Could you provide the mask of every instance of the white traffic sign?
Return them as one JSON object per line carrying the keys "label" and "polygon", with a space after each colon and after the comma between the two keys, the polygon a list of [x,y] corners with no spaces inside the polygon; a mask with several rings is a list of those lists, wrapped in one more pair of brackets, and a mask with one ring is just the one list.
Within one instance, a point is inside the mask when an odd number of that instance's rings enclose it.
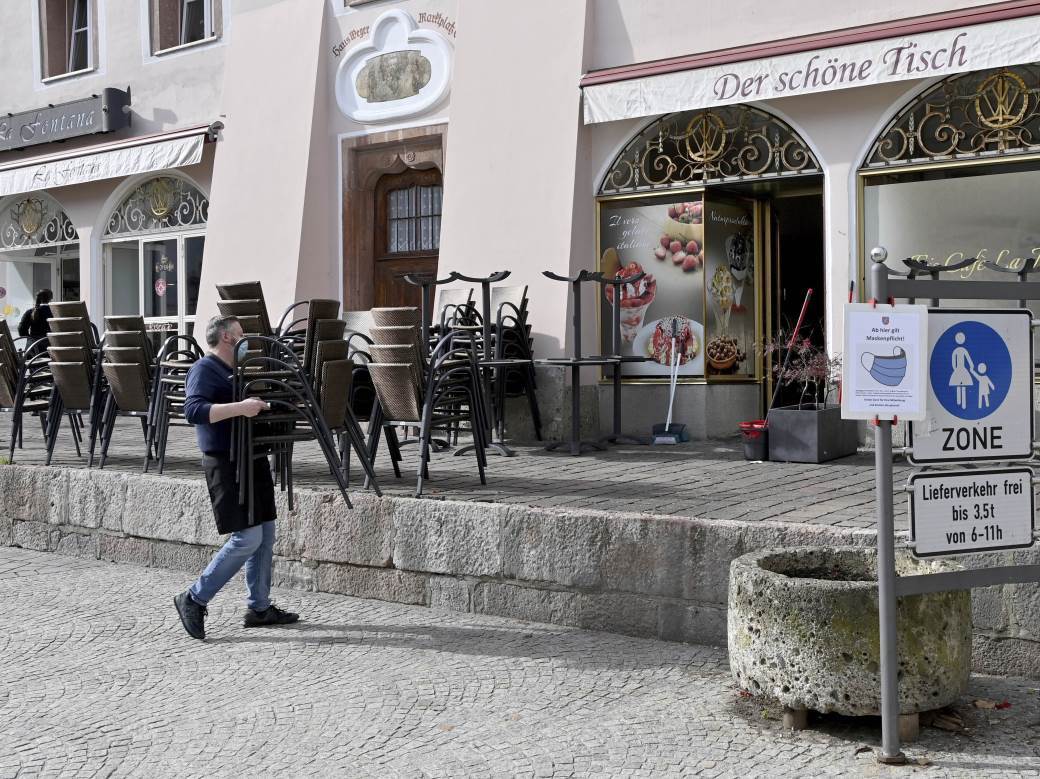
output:
{"label": "white traffic sign", "polygon": [[841,416],[845,419],[923,419],[926,411],[925,389],[926,377],[925,345],[927,326],[927,308],[919,305],[847,304],[845,308],[845,345],[842,376]]}
{"label": "white traffic sign", "polygon": [[984,461],[1014,461],[1031,459],[1033,454],[1033,404],[1031,312],[1025,309],[999,310],[931,309],[928,316],[927,414],[924,419],[910,425],[911,451],[907,458],[914,464]]}
{"label": "white traffic sign", "polygon": [[914,474],[910,478],[910,523],[914,555],[922,557],[1030,547],[1033,543],[1034,513],[1033,471],[1026,467],[993,470],[952,471]]}

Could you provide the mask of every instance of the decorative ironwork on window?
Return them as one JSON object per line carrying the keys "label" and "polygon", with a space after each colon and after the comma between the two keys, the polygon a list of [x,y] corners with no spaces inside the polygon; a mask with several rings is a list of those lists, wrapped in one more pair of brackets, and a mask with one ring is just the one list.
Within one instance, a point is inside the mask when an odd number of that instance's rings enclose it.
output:
{"label": "decorative ironwork on window", "polygon": [[415,185],[407,188],[391,190],[386,194],[388,202],[387,215],[387,240],[386,253],[393,254],[426,251],[437,251],[439,247],[442,205],[442,187],[438,185],[432,186]]}
{"label": "decorative ironwork on window", "polygon": [[1040,151],[1040,64],[1035,64],[968,73],[946,79],[904,107],[878,137],[867,157],[865,167],[893,166],[948,159],[978,158]]}
{"label": "decorative ironwork on window", "polygon": [[599,194],[660,190],[689,185],[817,173],[821,171],[818,161],[798,134],[784,122],[761,110],[745,105],[739,105],[670,114],[649,125],[634,138],[617,157],[602,182]]}
{"label": "decorative ironwork on window", "polygon": [[0,213],[0,250],[46,247],[78,241],[78,232],[64,211],[56,203],[45,196],[28,195],[10,202]]}
{"label": "decorative ironwork on window", "polygon": [[208,199],[197,189],[182,179],[170,177],[158,177],[147,181],[133,191],[112,213],[105,230],[105,237],[143,233],[157,233],[197,226],[204,226],[208,220]]}

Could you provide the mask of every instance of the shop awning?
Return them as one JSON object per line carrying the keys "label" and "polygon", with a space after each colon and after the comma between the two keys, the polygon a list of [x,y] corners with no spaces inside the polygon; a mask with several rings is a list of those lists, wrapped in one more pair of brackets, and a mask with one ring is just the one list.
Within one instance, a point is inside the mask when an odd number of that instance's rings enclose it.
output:
{"label": "shop awning", "polygon": [[203,145],[207,138],[213,138],[222,127],[220,123],[203,125],[158,135],[142,136],[112,143],[95,145],[61,153],[22,159],[0,167],[0,197],[112,178],[122,177],[197,164],[201,161]]}
{"label": "shop awning", "polygon": [[633,118],[905,80],[936,77],[1040,60],[1040,0],[1014,0],[980,7],[845,30],[591,72],[582,79],[585,124]]}

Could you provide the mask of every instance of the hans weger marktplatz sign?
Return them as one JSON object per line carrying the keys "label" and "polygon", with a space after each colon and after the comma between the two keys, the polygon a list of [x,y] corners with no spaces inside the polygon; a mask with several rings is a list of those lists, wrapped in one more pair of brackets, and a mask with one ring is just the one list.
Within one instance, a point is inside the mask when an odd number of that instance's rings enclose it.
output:
{"label": "hans weger marktplatz sign", "polygon": [[0,115],[0,152],[93,134],[111,132],[128,126],[130,121],[129,111],[130,99],[129,91],[107,88],[99,95],[67,103],[45,107],[17,114]]}

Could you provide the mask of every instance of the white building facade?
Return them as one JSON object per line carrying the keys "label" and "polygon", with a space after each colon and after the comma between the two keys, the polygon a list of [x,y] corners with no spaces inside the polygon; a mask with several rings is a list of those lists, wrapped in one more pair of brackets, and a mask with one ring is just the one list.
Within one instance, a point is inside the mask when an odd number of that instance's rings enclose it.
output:
{"label": "white building facade", "polygon": [[[772,387],[761,345],[790,328],[811,288],[805,335],[839,352],[842,304],[862,297],[864,254],[880,242],[898,267],[907,256],[944,264],[975,257],[1018,272],[1040,254],[1035,208],[1040,181],[1040,2],[851,2],[735,0],[683,10],[661,0],[538,0],[511,7],[483,0],[33,0],[3,8],[2,112],[27,123],[50,118],[51,138],[20,140],[0,123],[0,311],[14,319],[41,286],[87,301],[99,322],[104,313],[142,313],[157,331],[189,330],[195,318],[213,314],[216,282],[263,280],[275,321],[286,304],[304,297],[339,297],[348,310],[418,301],[404,274],[512,271],[509,283],[528,286],[537,355],[561,356],[572,348],[570,291],[541,272],[572,276],[581,269],[650,274],[625,294],[624,350],[653,357],[654,335],[664,322],[690,322],[676,415],[698,436],[727,435],[761,412]],[[653,362],[626,367],[625,406],[630,426],[642,430],[661,415],[668,367]],[[601,289],[588,286],[581,332],[586,353],[608,349],[609,308]],[[582,380],[607,412],[611,396],[598,369],[588,368]],[[108,124],[86,126],[72,102],[87,101]],[[979,279],[1002,273],[979,261],[960,272]]]}

